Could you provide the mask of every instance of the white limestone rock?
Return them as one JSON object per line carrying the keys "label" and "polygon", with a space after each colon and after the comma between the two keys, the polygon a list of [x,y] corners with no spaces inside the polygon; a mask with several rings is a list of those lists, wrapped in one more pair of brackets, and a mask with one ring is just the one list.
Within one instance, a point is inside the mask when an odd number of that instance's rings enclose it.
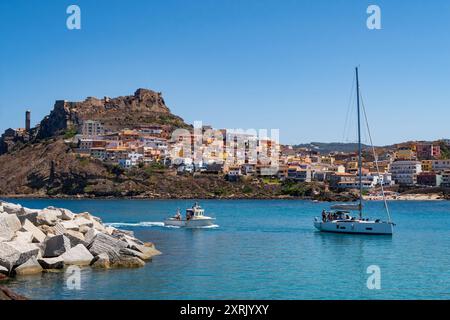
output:
{"label": "white limestone rock", "polygon": [[122,255],[118,260],[114,261],[111,263],[111,267],[124,268],[137,268],[145,266],[145,262],[141,259],[137,257],[132,256]]}
{"label": "white limestone rock", "polygon": [[24,212],[23,208],[21,205],[10,203],[4,202],[3,205],[3,211],[9,214],[20,214]]}
{"label": "white limestone rock", "polygon": [[109,257],[111,263],[115,263],[114,262],[120,259],[120,249],[127,248],[127,244],[124,242],[102,233],[98,233],[94,238],[92,242],[88,248],[91,253],[96,256],[102,253],[107,253]]}
{"label": "white limestone rock", "polygon": [[69,221],[63,221],[60,223],[66,230],[70,230],[79,231],[79,225],[74,222],[75,221],[69,220],[71,221],[67,220]]}
{"label": "white limestone rock", "polygon": [[27,231],[17,231],[16,234],[16,238],[15,236],[14,241],[24,242],[27,243],[32,243],[33,239],[33,235],[31,232]]}
{"label": "white limestone rock", "polygon": [[136,257],[140,258],[142,260],[146,260],[146,256],[140,252],[132,249],[126,248],[121,248],[119,252],[121,256],[125,256]]}
{"label": "white limestone rock", "polygon": [[36,220],[38,225],[43,225],[54,226],[58,220],[58,217],[61,216],[61,212],[59,210],[53,209],[50,207],[45,209],[44,209],[39,212]]}
{"label": "white limestone rock", "polygon": [[105,233],[106,233],[106,229],[105,226],[96,220],[94,218],[93,223],[93,228],[94,228],[99,231]]}
{"label": "white limestone rock", "polygon": [[72,221],[76,224],[79,228],[83,226],[91,228],[93,227],[93,221],[85,218],[85,217],[77,215]]}
{"label": "white limestone rock", "polygon": [[75,247],[79,244],[85,245],[83,246],[87,247],[89,243],[85,241],[85,236],[80,232],[72,230],[66,230],[65,234],[64,234],[70,241],[71,247]]}
{"label": "white limestone rock", "polygon": [[94,258],[94,256],[88,251],[84,245],[80,244],[79,244],[61,255],[61,257],[64,261],[65,266],[66,265],[72,265],[85,266],[90,265],[90,264]]}
{"label": "white limestone rock", "polygon": [[85,225],[78,228],[80,229],[78,231],[85,235],[91,228],[92,230],[92,228]]}
{"label": "white limestone rock", "polygon": [[123,239],[126,237],[124,236],[134,237],[134,232],[129,230],[122,230],[116,229],[112,231],[112,236],[119,239]]}
{"label": "white limestone rock", "polygon": [[36,242],[40,243],[44,242],[46,236],[43,232],[27,219],[28,220],[25,220],[23,224],[22,229],[31,233],[33,237],[33,241]]}
{"label": "white limestone rock", "polygon": [[50,232],[53,233],[54,231],[51,226],[45,225],[38,225],[40,226],[36,226],[46,235]]}
{"label": "white limestone rock", "polygon": [[43,269],[63,269],[64,267],[64,260],[60,257],[56,257],[52,258],[42,258],[38,259],[39,264],[41,265]]}
{"label": "white limestone rock", "polygon": [[26,275],[37,274],[42,273],[43,269],[37,260],[36,257],[31,257],[28,261],[23,264],[19,266],[15,269],[15,273],[18,275]]}
{"label": "white limestone rock", "polygon": [[126,235],[125,234],[122,238],[125,242],[130,243],[134,243],[142,245],[144,245],[144,242],[143,242],[138,239],[137,238]]}
{"label": "white limestone rock", "polygon": [[69,221],[73,219],[74,217],[74,213],[71,211],[67,209],[61,208],[58,209],[61,211],[61,219],[67,221]]}
{"label": "white limestone rock", "polygon": [[86,232],[85,236],[85,240],[89,245],[92,242],[97,234],[101,233],[101,232],[94,228],[92,228],[88,231]]}
{"label": "white limestone rock", "polygon": [[100,218],[93,216],[87,212],[76,214],[67,209],[48,207],[42,210],[24,208],[19,205],[11,204],[0,201],[0,273],[10,274],[28,274],[42,272],[42,268],[47,269],[59,269],[67,265],[90,265],[94,268],[125,267],[140,267],[144,265],[145,261],[160,253],[152,244],[145,243],[134,237],[133,232],[119,229],[104,225]]}
{"label": "white limestone rock", "polygon": [[39,252],[39,248],[35,244],[31,244],[13,241],[8,242],[0,242],[0,265],[6,268],[10,271],[15,267],[20,265],[26,262],[32,257],[36,257]]}
{"label": "white limestone rock", "polygon": [[16,214],[14,214],[0,213],[0,241],[9,241],[14,238],[16,232],[20,230],[22,226],[19,219],[18,219]]}
{"label": "white limestone rock", "polygon": [[102,253],[97,256],[93,258],[95,259],[91,262],[91,267],[95,269],[108,269],[111,267],[110,262],[110,260],[108,254],[104,253]]}
{"label": "white limestone rock", "polygon": [[141,253],[142,254],[138,257],[145,261],[150,259],[154,256],[159,255],[162,253],[161,252],[154,248],[155,247],[151,244],[139,244],[129,240],[127,241],[128,245],[128,248]]}
{"label": "white limestone rock", "polygon": [[106,234],[111,235],[113,234],[114,230],[116,230],[116,228],[110,226],[106,226],[105,231]]}
{"label": "white limestone rock", "polygon": [[61,223],[57,222],[52,228],[55,234],[57,235],[61,235],[65,234],[66,230],[64,226]]}
{"label": "white limestone rock", "polygon": [[77,218],[84,218],[88,220],[93,220],[94,217],[88,212],[81,212],[83,213],[79,213],[74,216],[75,220]]}
{"label": "white limestone rock", "polygon": [[29,220],[34,224],[38,223],[37,222],[37,217],[40,210],[36,209],[31,209],[23,207],[22,210],[22,212],[17,214],[18,217],[22,224],[24,223],[24,221],[28,219]]}

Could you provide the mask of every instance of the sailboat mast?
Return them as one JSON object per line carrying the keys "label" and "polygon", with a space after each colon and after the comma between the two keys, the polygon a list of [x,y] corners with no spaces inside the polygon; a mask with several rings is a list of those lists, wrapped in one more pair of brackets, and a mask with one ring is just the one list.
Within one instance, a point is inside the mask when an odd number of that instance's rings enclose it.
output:
{"label": "sailboat mast", "polygon": [[362,193],[363,189],[362,184],[362,156],[361,137],[361,133],[360,112],[360,103],[359,82],[358,67],[355,68],[356,74],[356,79],[357,101],[357,106],[358,128],[358,170],[360,195],[359,200],[359,214],[360,220],[362,217]]}

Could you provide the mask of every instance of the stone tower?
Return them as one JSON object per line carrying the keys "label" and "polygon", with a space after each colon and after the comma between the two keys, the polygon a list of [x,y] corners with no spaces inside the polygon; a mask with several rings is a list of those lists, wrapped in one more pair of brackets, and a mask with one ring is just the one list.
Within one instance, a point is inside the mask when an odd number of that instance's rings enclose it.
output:
{"label": "stone tower", "polygon": [[27,110],[25,114],[25,128],[26,132],[29,132],[31,128],[30,124],[31,116],[31,111],[29,110]]}

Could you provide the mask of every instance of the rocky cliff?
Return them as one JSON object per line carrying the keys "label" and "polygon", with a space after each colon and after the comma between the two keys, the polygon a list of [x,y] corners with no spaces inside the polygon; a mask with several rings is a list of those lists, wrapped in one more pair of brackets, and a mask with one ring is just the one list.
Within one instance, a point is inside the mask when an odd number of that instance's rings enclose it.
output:
{"label": "rocky cliff", "polygon": [[62,136],[68,129],[79,128],[83,120],[99,120],[111,130],[150,124],[162,125],[172,129],[176,127],[190,128],[181,118],[172,114],[166,105],[160,93],[145,89],[138,89],[132,96],[99,99],[90,97],[81,102],[56,101],[53,111],[35,128],[31,130],[29,140],[11,140],[6,153],[0,156],[0,196],[75,197],[134,197],[157,198],[245,198],[312,197],[329,200],[333,195],[328,195],[322,186],[288,186],[277,183],[265,183],[263,179],[248,177],[238,182],[228,182],[220,175],[177,175],[175,170],[158,167],[134,168],[130,170],[124,170],[115,165],[106,165],[101,161],[77,155],[70,145],[66,144]]}
{"label": "rocky cliff", "polygon": [[26,139],[19,135],[21,131],[8,129],[0,140],[0,145],[8,143],[0,157],[0,195],[16,195],[21,194],[39,196],[60,195],[97,194],[96,190],[102,190],[102,195],[108,196],[133,194],[135,188],[139,194],[145,187],[139,186],[133,181],[99,161],[78,157],[71,147],[64,143],[62,136],[69,129],[79,129],[84,120],[100,120],[106,128],[114,131],[125,128],[133,128],[140,125],[163,125],[169,132],[176,127],[189,128],[183,119],[171,113],[160,93],[146,89],[138,89],[133,95],[101,99],[90,97],[81,102],[56,101],[53,109],[50,114],[43,119],[40,124],[26,133]]}
{"label": "rocky cliff", "polygon": [[169,130],[178,127],[189,127],[181,118],[172,114],[163,99],[161,93],[146,89],[139,88],[135,91],[134,95],[124,96],[113,98],[104,97],[102,100],[91,96],[80,102],[70,102],[62,100],[56,101],[53,109],[50,114],[43,119],[38,127],[36,135],[36,139],[43,139],[62,134],[69,128],[73,127],[78,130],[84,120],[98,120],[102,122],[107,129],[114,130],[125,128],[131,128],[140,125],[164,125],[169,127]]}

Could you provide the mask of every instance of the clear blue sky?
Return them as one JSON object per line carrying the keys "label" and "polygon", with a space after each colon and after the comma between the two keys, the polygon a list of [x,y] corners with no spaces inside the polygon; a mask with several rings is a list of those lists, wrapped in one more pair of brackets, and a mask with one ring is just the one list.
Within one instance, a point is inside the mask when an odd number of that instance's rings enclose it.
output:
{"label": "clear blue sky", "polygon": [[[24,109],[31,108],[33,125],[51,111],[55,99],[81,100],[88,96],[114,96],[131,94],[140,86],[163,92],[167,104],[173,112],[189,122],[200,120],[215,127],[234,128],[280,128],[280,142],[287,143],[342,141],[354,66],[360,65],[362,87],[375,141],[379,145],[414,139],[436,139],[450,136],[450,1],[366,1],[346,0],[334,1],[205,0],[115,1],[111,0],[0,1],[0,131],[10,127],[23,127]],[[382,11],[382,30],[367,30],[366,25],[368,4],[378,4]],[[70,31],[66,27],[66,9],[72,3],[81,7],[82,29]]]}

